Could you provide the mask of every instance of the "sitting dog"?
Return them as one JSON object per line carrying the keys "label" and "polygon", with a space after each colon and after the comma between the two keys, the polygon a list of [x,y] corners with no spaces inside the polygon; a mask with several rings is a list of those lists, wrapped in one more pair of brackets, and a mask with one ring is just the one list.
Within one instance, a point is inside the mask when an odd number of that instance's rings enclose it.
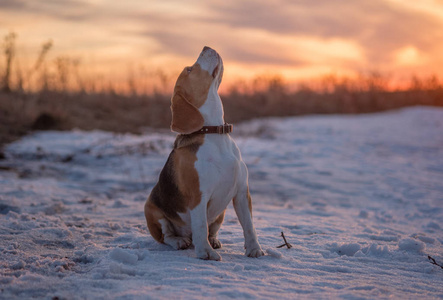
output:
{"label": "sitting dog", "polygon": [[225,211],[231,199],[244,232],[246,255],[250,257],[260,257],[264,254],[258,242],[252,219],[252,207],[248,184],[248,171],[237,146],[229,134],[232,130],[232,126],[224,122],[222,102],[217,92],[223,76],[223,62],[218,53],[209,47],[205,47],[192,67],[186,67],[178,77],[171,100],[172,120],[171,129],[179,134],[175,141],[174,146],[154,188],[149,196],[144,208],[148,228],[153,238],[176,249],[187,249],[193,242],[197,258],[209,260],[221,260],[221,256],[214,250],[222,246],[216,236],[224,219]]}

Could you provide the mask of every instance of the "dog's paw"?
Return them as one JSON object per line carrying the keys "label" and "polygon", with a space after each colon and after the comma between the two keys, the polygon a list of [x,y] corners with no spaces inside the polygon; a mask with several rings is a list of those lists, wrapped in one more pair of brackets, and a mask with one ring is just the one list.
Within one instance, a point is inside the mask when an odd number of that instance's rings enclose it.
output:
{"label": "dog's paw", "polygon": [[190,238],[186,237],[168,237],[170,238],[165,238],[164,242],[169,245],[173,248],[177,250],[182,250],[186,249],[190,247],[192,243],[192,241]]}
{"label": "dog's paw", "polygon": [[222,247],[222,245],[220,241],[215,237],[209,237],[209,242],[213,249],[217,249]]}
{"label": "dog's paw", "polygon": [[245,255],[249,257],[256,258],[263,256],[264,256],[264,253],[262,249],[261,249],[260,246],[254,248],[250,249],[247,249]]}
{"label": "dog's paw", "polygon": [[196,254],[199,259],[207,260],[211,260],[220,261],[221,259],[221,257],[217,252],[210,248],[207,249],[197,250],[196,249]]}

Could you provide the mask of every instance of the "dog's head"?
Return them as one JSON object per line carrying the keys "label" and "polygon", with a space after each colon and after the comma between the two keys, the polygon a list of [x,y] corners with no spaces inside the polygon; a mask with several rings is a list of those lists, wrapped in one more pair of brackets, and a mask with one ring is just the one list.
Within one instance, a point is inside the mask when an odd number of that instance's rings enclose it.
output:
{"label": "dog's head", "polygon": [[193,66],[185,67],[179,76],[176,83],[171,101],[172,120],[171,129],[176,132],[183,134],[189,134],[198,130],[203,126],[204,122],[203,117],[198,109],[207,101],[210,89],[217,91],[222,79],[223,73],[223,63],[221,58],[216,51],[208,47],[204,47],[197,60]]}

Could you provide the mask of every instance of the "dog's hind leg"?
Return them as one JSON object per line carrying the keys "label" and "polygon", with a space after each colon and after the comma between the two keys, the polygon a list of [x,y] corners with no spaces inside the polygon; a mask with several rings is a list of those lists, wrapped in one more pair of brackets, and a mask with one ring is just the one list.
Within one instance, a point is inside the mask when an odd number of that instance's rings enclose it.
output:
{"label": "dog's hind leg", "polygon": [[184,249],[188,248],[192,243],[191,238],[187,237],[181,237],[176,235],[174,228],[171,222],[167,219],[162,211],[153,203],[148,199],[145,205],[145,214],[147,225],[152,237],[157,241],[171,246],[172,247],[177,250]]}
{"label": "dog's hind leg", "polygon": [[168,220],[165,218],[159,220],[160,225],[161,223],[161,228],[164,238],[163,237],[163,242],[168,245],[177,250],[183,250],[189,248],[189,247],[192,243],[192,241],[190,237],[178,236],[175,231],[173,224]]}
{"label": "dog's hind leg", "polygon": [[225,211],[223,211],[212,224],[209,225],[209,234],[208,238],[209,242],[213,249],[217,249],[222,247],[222,246],[221,242],[217,239],[217,235],[222,223],[224,219]]}
{"label": "dog's hind leg", "polygon": [[163,213],[156,205],[151,202],[150,198],[149,197],[145,204],[144,209],[145,217],[147,222],[147,226],[149,230],[152,237],[157,241],[163,244],[164,236],[162,232],[161,224],[159,222],[160,219],[164,218],[164,214]]}

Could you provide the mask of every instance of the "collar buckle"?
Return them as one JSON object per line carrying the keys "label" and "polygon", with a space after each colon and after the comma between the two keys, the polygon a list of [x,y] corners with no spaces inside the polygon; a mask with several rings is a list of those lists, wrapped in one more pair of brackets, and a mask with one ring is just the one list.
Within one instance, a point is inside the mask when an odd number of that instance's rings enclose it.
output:
{"label": "collar buckle", "polygon": [[206,134],[215,134],[213,133],[222,134],[227,134],[232,132],[233,130],[233,125],[231,124],[225,123],[224,125],[214,126],[204,126],[199,130],[193,133]]}

